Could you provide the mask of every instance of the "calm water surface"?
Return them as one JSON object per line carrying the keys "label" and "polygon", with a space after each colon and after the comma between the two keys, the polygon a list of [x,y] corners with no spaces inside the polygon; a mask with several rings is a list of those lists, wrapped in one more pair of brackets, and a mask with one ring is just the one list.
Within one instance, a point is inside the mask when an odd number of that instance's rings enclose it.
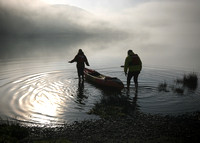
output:
{"label": "calm water surface", "polygon": [[[191,73],[191,71],[182,69],[177,71],[176,68],[162,67],[144,66],[139,78],[139,89],[137,94],[137,98],[135,98],[135,88],[133,83],[129,92],[124,89],[119,93],[113,92],[108,92],[87,82],[83,85],[79,85],[76,71],[75,64],[68,64],[66,59],[62,60],[50,59],[43,60],[39,59],[23,59],[19,60],[13,59],[12,60],[2,61],[0,63],[0,117],[4,119],[12,119],[27,122],[40,123],[44,124],[54,123],[73,122],[71,121],[99,118],[98,116],[86,114],[95,106],[96,102],[100,102],[103,97],[112,95],[128,96],[131,103],[134,99],[138,110],[146,113],[161,114],[171,114],[175,115],[200,110],[200,92],[199,83],[197,89],[193,90],[184,87],[184,94],[177,93],[172,90],[175,87],[181,87],[181,85],[177,85],[174,81],[178,78],[182,78],[184,74]],[[95,67],[91,66],[91,67],[106,75],[115,76],[122,80],[126,87],[126,77],[124,76],[123,69],[113,64],[113,66],[107,65],[105,62],[101,63],[98,62]],[[163,82],[167,82],[169,92],[158,92],[158,85]]]}

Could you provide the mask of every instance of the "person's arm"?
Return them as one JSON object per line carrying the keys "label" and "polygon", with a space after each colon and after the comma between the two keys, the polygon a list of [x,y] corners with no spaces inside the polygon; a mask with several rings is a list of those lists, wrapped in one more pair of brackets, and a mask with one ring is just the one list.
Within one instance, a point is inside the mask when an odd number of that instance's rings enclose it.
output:
{"label": "person's arm", "polygon": [[90,66],[86,56],[85,57],[85,62],[87,66]]}
{"label": "person's arm", "polygon": [[77,57],[76,55],[73,60],[69,61],[69,63],[72,63],[76,61]]}
{"label": "person's arm", "polygon": [[124,67],[124,71],[125,75],[127,75],[128,63],[128,56],[125,60]]}

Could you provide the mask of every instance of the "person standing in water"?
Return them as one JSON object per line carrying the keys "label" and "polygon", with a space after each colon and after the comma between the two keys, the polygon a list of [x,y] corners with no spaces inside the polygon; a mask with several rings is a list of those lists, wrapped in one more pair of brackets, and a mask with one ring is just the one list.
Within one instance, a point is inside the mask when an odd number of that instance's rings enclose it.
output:
{"label": "person standing in water", "polygon": [[[133,50],[128,50],[128,55],[125,60],[124,66],[124,70],[125,74],[127,77],[127,88],[129,91],[130,82],[132,78],[133,77],[134,77],[134,81],[136,89],[137,92],[138,86],[138,77],[142,68],[142,63],[139,56],[132,51]],[[128,71],[128,75],[127,73]]]}
{"label": "person standing in water", "polygon": [[69,63],[77,62],[77,66],[76,64],[78,76],[79,80],[80,81],[82,77],[83,82],[84,80],[84,73],[85,63],[88,67],[89,65],[87,58],[82,50],[83,49],[79,49],[78,53],[77,54],[74,58],[73,60],[69,61]]}

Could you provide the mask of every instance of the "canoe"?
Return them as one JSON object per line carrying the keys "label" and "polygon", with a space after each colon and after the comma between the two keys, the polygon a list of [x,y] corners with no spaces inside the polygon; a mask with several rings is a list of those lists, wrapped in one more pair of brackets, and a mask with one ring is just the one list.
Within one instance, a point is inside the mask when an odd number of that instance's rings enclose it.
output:
{"label": "canoe", "polygon": [[88,82],[89,81],[94,84],[104,87],[111,89],[116,89],[120,90],[124,88],[124,85],[121,80],[120,80],[116,77],[104,76],[106,75],[101,74],[98,72],[94,70],[85,68],[84,71],[85,78]]}

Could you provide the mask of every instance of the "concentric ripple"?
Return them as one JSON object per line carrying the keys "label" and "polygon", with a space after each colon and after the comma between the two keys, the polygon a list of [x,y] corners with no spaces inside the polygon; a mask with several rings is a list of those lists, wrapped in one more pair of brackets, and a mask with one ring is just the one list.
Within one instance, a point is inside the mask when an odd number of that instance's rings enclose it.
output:
{"label": "concentric ripple", "polygon": [[[55,72],[47,73],[42,73],[19,78],[9,84],[3,86],[5,95],[2,99],[5,104],[3,105],[6,110],[4,114],[10,117],[15,118],[18,120],[29,121],[41,123],[52,123],[66,121],[66,116],[74,114],[74,116],[78,116],[75,118],[85,118],[80,116],[82,114],[77,112],[79,111],[75,111],[76,105],[81,101],[77,101],[77,93],[78,87],[77,80],[69,78],[66,73],[59,71]],[[84,109],[83,112],[87,112]]]}
{"label": "concentric ripple", "polygon": [[[184,94],[179,94],[172,91],[166,92],[158,92],[158,84],[165,82],[167,83],[169,89],[171,89],[174,84],[175,86],[174,80],[181,77],[186,72],[181,70],[171,70],[159,68],[144,67],[139,77],[139,87],[138,92],[135,92],[135,87],[132,80],[129,93],[125,88],[119,93],[109,91],[108,92],[85,81],[83,84],[79,84],[75,67],[71,67],[63,68],[62,63],[57,63],[45,65],[31,66],[24,67],[24,63],[21,68],[15,63],[8,66],[1,66],[3,67],[0,72],[0,116],[1,118],[18,120],[30,123],[49,124],[57,124],[65,122],[72,122],[78,120],[82,120],[95,118],[99,118],[94,115],[88,115],[87,112],[91,110],[95,105],[97,103],[101,102],[102,97],[111,96],[128,96],[131,104],[135,105],[135,109],[140,110],[143,112],[165,114],[176,114],[200,110],[200,84],[198,84],[198,88],[193,91],[185,89]],[[118,67],[112,67],[110,68],[105,68],[95,69],[104,74],[117,77],[122,80],[126,88],[126,77],[124,74],[122,69]],[[33,62],[32,65],[36,63]]]}

